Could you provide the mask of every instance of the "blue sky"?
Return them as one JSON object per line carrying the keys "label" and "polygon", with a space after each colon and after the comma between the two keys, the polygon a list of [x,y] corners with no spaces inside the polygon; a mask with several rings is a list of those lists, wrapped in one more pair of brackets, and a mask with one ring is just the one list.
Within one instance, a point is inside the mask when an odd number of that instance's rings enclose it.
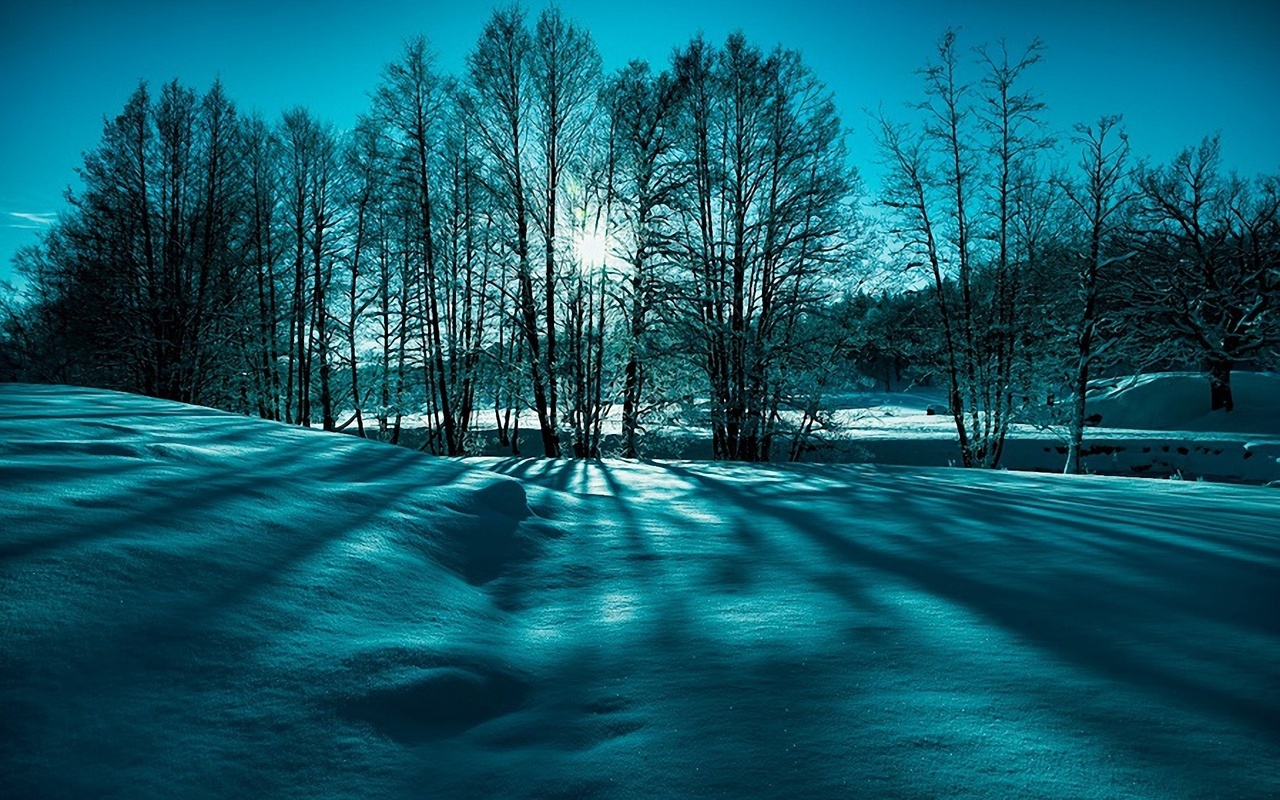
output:
{"label": "blue sky", "polygon": [[[672,49],[700,31],[716,41],[739,27],[757,44],[796,47],[833,91],[849,128],[852,157],[875,190],[878,172],[864,109],[883,106],[892,113],[921,95],[917,69],[929,58],[938,35],[949,25],[960,26],[964,45],[1006,38],[1018,48],[1037,35],[1047,46],[1044,60],[1029,77],[1049,106],[1048,121],[1059,130],[1106,113],[1124,113],[1136,153],[1161,160],[1215,132],[1222,133],[1225,161],[1245,174],[1280,171],[1280,4],[1228,0],[1206,3],[1093,0],[1054,4],[912,0],[901,2],[666,0],[629,4],[582,0],[559,0],[563,11],[593,31],[608,70],[637,57],[664,64]],[[445,71],[458,73],[494,4],[461,0],[389,0],[356,12],[355,4],[318,0],[312,2],[139,0],[104,3],[51,0],[41,3],[5,3],[0,11],[0,257],[0,280],[10,276],[9,260],[63,207],[62,192],[76,180],[74,170],[101,135],[103,116],[117,114],[140,78],[157,85],[175,77],[202,90],[218,76],[241,108],[273,116],[300,104],[345,128],[365,109],[383,65],[397,56],[404,39],[422,32],[430,39]],[[545,4],[527,4],[534,15]]]}

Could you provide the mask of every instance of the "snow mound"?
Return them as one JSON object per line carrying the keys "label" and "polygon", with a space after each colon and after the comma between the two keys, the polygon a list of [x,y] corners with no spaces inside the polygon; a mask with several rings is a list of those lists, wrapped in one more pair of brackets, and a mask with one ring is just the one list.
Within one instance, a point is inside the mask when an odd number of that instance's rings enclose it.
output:
{"label": "snow mound", "polygon": [[1201,373],[1154,373],[1109,381],[1091,390],[1087,399],[1088,413],[1101,415],[1100,425],[1104,427],[1145,430],[1254,433],[1265,434],[1280,434],[1280,373],[1232,372],[1233,412],[1211,412],[1209,378]]}
{"label": "snow mound", "polygon": [[401,448],[132,395],[76,388],[0,385],[3,436],[0,440],[0,474],[12,490],[40,484],[42,495],[15,498],[15,506],[65,504],[43,522],[28,512],[19,519],[38,524],[19,527],[4,543],[5,550],[54,548],[55,532],[98,530],[118,538],[137,539],[158,522],[151,512],[173,514],[193,535],[232,536],[255,527],[278,543],[307,538],[339,540],[361,511],[388,524],[376,526],[382,542],[374,550],[402,546],[424,550],[473,579],[482,572],[488,581],[501,572],[517,538],[516,528],[530,513],[521,484],[449,461],[428,458]]}
{"label": "snow mound", "polygon": [[[5,796],[280,796],[292,793],[295,781],[343,796],[365,796],[367,775],[382,771],[380,747],[352,746],[362,736],[414,742],[475,727],[517,708],[529,687],[497,648],[475,646],[505,617],[491,591],[536,555],[546,531],[530,514],[519,483],[463,464],[371,442],[136,396],[79,388],[0,385],[0,735]],[[317,758],[317,733],[345,721],[341,735]],[[326,759],[349,764],[350,780]]]}

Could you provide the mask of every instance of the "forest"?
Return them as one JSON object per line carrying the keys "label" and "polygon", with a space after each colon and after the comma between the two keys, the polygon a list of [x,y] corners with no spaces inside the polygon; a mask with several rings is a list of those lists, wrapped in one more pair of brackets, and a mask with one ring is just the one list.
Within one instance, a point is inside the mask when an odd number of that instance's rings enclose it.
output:
{"label": "forest", "polygon": [[[644,456],[664,430],[687,425],[710,431],[715,458],[740,461],[799,460],[810,441],[832,433],[831,398],[862,386],[922,383],[944,390],[965,466],[997,467],[1012,423],[1059,424],[1071,433],[1067,472],[1078,471],[1088,383],[1104,375],[1189,368],[1209,374],[1212,408],[1232,411],[1231,371],[1280,367],[1280,175],[1240,176],[1223,163],[1218,139],[1209,136],[1163,164],[1134,156],[1119,113],[1051,131],[1033,78],[1043,46],[975,45],[949,29],[919,71],[920,95],[903,111],[842,120],[832,95],[795,50],[760,47],[737,33],[719,45],[696,37],[660,66],[638,61],[607,75],[589,32],[551,7],[532,18],[517,7],[493,12],[458,76],[441,74],[425,38],[410,39],[371,92],[369,109],[350,130],[341,130],[300,106],[273,120],[239,110],[224,86],[140,85],[85,158],[57,223],[15,259],[21,280],[0,306],[0,380],[72,384],[133,392],[459,455],[480,451],[490,439],[518,454],[521,429],[537,431],[538,455],[586,458]],[[845,143],[852,122],[874,135],[886,178],[866,187]]]}

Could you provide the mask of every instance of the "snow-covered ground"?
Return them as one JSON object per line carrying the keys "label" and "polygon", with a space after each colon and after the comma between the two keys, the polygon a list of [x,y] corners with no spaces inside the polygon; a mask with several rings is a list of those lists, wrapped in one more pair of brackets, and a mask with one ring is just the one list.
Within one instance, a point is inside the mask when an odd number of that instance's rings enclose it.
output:
{"label": "snow-covered ground", "polygon": [[[1195,479],[1254,484],[1280,483],[1280,374],[1234,372],[1235,411],[1210,412],[1210,383],[1205,375],[1189,373],[1157,373],[1099,382],[1088,398],[1088,415],[1101,417],[1100,424],[1086,429],[1082,462],[1085,472],[1117,476]],[[915,388],[906,392],[852,393],[827,398],[836,408],[832,429],[819,431],[801,460],[812,463],[871,463],[907,466],[951,466],[962,461],[953,419],[945,412],[945,394],[939,389]],[[1060,473],[1066,461],[1068,435],[1065,425],[1014,424],[1006,443],[1002,465],[1006,469]],[[710,460],[713,446],[705,428],[686,427],[653,432],[644,448],[650,456],[666,459]],[[491,430],[477,436],[486,455],[506,454]],[[542,453],[536,429],[523,431],[521,454]],[[605,432],[618,433],[617,413],[606,417]],[[779,442],[776,460],[787,460],[789,442]],[[490,423],[490,416],[480,415],[482,424]],[[417,416],[409,424],[421,424]]]}
{"label": "snow-covered ground", "polygon": [[[1117,476],[1199,479],[1256,484],[1280,483],[1280,374],[1237,372],[1233,378],[1236,410],[1211,412],[1208,377],[1190,373],[1158,373],[1101,382],[1088,398],[1087,413],[1099,421],[1085,430],[1083,466],[1087,472]],[[842,398],[842,435],[832,437],[809,457],[813,460],[842,461],[864,460],[884,464],[931,466],[959,463],[960,457],[953,421],[947,414],[929,414],[929,408],[946,408],[941,392],[925,390],[906,393],[853,395]],[[1067,432],[1065,426],[1014,424],[1006,444],[1002,465],[1010,469],[1049,472],[1062,471],[1066,455]]]}
{"label": "snow-covered ground", "polygon": [[[1208,376],[1192,373],[1156,373],[1098,382],[1088,397],[1087,413],[1100,420],[1085,431],[1083,466],[1086,471],[1108,475],[1197,478],[1258,484],[1280,482],[1280,374],[1239,371],[1233,374],[1235,410],[1211,412]],[[837,415],[842,432],[812,453],[812,460],[845,461],[868,460],[883,464],[931,466],[959,463],[960,457],[953,420],[946,414],[929,414],[929,408],[945,409],[945,398],[939,390],[918,390],[906,393],[854,395],[838,398],[842,409]],[[1013,425],[1002,464],[1009,469],[1056,472],[1064,468],[1067,438],[1066,426]]]}
{"label": "snow-covered ground", "polygon": [[1209,379],[1201,373],[1153,373],[1098,382],[1088,397],[1089,411],[1101,415],[1101,425],[1111,428],[1206,432],[1228,432],[1280,436],[1280,374],[1239,371],[1233,373],[1231,382],[1235,407],[1231,412],[1209,410]]}
{"label": "snow-covered ground", "polygon": [[0,797],[27,797],[787,797],[1278,797],[1280,789],[1280,491],[1217,484],[860,465],[745,466],[686,462],[571,462],[433,459],[402,449],[133,396],[61,387],[0,386]]}

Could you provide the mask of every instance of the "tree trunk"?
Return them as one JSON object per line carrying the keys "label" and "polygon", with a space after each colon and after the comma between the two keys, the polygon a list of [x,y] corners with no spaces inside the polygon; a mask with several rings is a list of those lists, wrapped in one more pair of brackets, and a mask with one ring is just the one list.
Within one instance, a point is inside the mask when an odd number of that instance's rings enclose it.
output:
{"label": "tree trunk", "polygon": [[1223,409],[1227,412],[1233,411],[1234,405],[1230,380],[1231,371],[1234,365],[1232,359],[1220,356],[1210,359],[1206,365],[1210,380],[1211,411]]}

